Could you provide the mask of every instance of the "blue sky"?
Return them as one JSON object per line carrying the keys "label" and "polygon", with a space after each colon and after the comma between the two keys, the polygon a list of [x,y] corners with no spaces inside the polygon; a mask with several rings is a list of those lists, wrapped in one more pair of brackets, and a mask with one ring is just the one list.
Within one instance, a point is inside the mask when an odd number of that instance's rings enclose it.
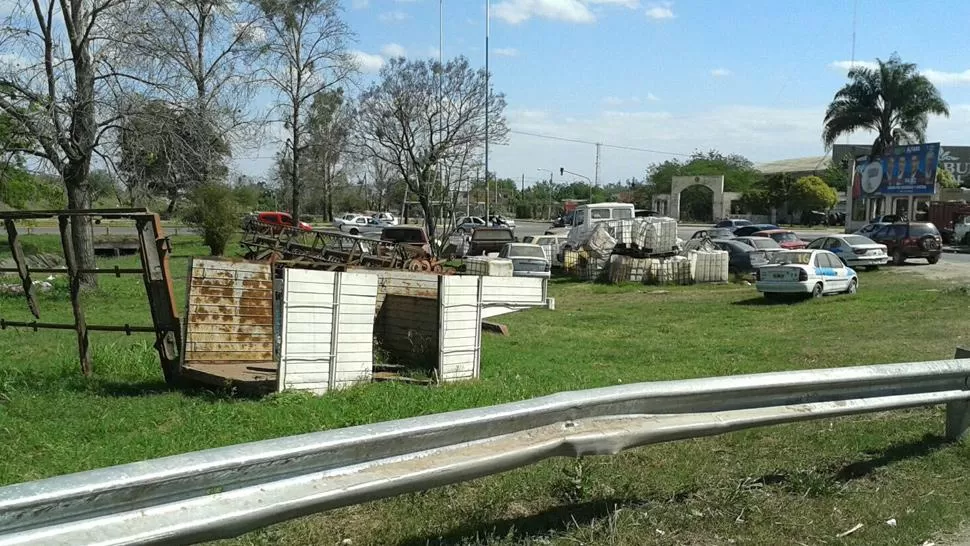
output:
{"label": "blue sky", "polygon": [[[970,145],[965,127],[970,120],[970,63],[964,55],[970,44],[970,2],[932,0],[921,4],[896,0],[752,0],[744,2],[713,0],[650,1],[646,0],[491,0],[490,66],[495,89],[506,94],[508,123],[512,130],[683,154],[710,148],[744,155],[757,162],[824,154],[819,135],[825,106],[845,80],[845,71],[852,56],[853,12],[856,8],[855,61],[869,62],[898,52],[905,61],[914,63],[937,84],[952,110],[950,119],[931,119],[928,139],[954,145]],[[362,84],[366,84],[389,56],[427,57],[438,54],[439,0],[345,0],[344,17],[358,37],[353,46],[363,69]],[[492,147],[491,167],[501,176],[535,180],[538,168],[564,168],[593,177],[595,166],[594,147],[512,133],[506,145]],[[444,56],[466,55],[475,64],[484,64],[485,0],[444,0]],[[675,155],[603,148],[600,181],[607,182],[642,175],[647,165]],[[257,175],[267,164],[266,160],[237,160],[238,170]],[[859,134],[852,141],[871,142],[870,136]]]}

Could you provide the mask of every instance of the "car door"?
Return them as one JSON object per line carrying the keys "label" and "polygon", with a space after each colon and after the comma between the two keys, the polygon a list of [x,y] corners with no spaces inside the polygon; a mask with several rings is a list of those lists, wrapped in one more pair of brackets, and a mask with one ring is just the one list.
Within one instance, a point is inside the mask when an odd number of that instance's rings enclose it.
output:
{"label": "car door", "polygon": [[826,252],[818,255],[822,265],[822,274],[825,278],[824,283],[824,288],[826,292],[840,292],[846,289],[848,283],[846,270],[840,259],[834,255]]}
{"label": "car door", "polygon": [[843,247],[844,242],[840,239],[831,237],[825,239],[822,248],[823,249],[833,253],[839,260],[840,264],[845,258],[845,250]]}

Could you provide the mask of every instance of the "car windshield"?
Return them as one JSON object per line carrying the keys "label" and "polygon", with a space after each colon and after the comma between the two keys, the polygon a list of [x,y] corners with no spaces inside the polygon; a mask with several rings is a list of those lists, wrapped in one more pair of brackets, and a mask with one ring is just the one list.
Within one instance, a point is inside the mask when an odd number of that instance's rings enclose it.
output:
{"label": "car windshield", "polygon": [[343,217],[344,220],[354,220],[356,216],[352,214],[348,214]]}
{"label": "car windshield", "polygon": [[471,238],[476,241],[510,241],[514,238],[511,232],[505,229],[476,229]]}
{"label": "car windshield", "polygon": [[851,246],[860,245],[865,245],[874,244],[874,241],[866,237],[858,235],[851,235],[844,237],[845,242]]}
{"label": "car windshield", "polygon": [[776,233],[771,236],[775,241],[780,242],[797,242],[798,240],[797,236],[793,233],[789,232],[787,233]]}
{"label": "car windshield", "polygon": [[760,249],[776,249],[781,247],[775,240],[768,238],[764,238],[762,239],[748,239],[743,242],[755,248]]}
{"label": "car windshield", "polygon": [[545,254],[541,247],[530,245],[512,245],[509,250],[508,255],[510,257],[539,258],[545,258]]}
{"label": "car windshield", "polygon": [[770,263],[775,264],[794,264],[807,265],[810,263],[812,254],[811,252],[777,252],[772,255],[770,259]]}
{"label": "car windshield", "polygon": [[936,236],[940,234],[933,224],[910,224],[910,231],[909,236],[915,238],[922,237],[927,235],[931,235]]}
{"label": "car windshield", "polygon": [[420,229],[398,228],[385,228],[382,233],[381,239],[402,243],[426,243],[423,231]]}

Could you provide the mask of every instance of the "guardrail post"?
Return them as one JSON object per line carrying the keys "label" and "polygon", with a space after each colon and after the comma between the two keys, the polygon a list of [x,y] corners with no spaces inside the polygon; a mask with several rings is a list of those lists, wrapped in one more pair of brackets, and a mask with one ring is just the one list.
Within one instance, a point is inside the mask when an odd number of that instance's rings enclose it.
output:
{"label": "guardrail post", "polygon": [[[946,404],[946,420],[945,435],[946,439],[955,441],[960,440],[965,437],[970,426],[970,401],[960,401],[950,402]],[[960,348],[956,348],[955,359],[961,359],[970,358],[970,349]]]}

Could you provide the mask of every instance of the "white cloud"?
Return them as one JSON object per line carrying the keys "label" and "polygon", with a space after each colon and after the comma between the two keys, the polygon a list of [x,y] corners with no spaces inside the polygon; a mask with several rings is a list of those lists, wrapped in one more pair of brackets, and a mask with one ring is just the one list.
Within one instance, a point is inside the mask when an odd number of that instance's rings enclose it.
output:
{"label": "white cloud", "polygon": [[398,44],[394,43],[388,43],[383,46],[381,50],[381,54],[386,58],[406,57],[407,55],[406,49],[402,46]]}
{"label": "white cloud", "polygon": [[412,16],[402,11],[396,10],[394,11],[384,12],[379,15],[379,21],[386,23],[399,23],[410,19]]}
{"label": "white cloud", "polygon": [[496,55],[506,57],[515,57],[519,55],[519,51],[515,48],[496,48],[491,51]]}
{"label": "white cloud", "polygon": [[649,101],[656,102],[661,100],[660,98],[651,92],[647,94],[647,100]]}
{"label": "white cloud", "polygon": [[369,5],[369,0],[352,0],[351,5],[353,9],[364,9],[368,7]]}
{"label": "white cloud", "polygon": [[378,73],[385,63],[385,59],[379,55],[371,54],[361,51],[352,51],[351,53],[356,61],[361,72],[368,73]]}
{"label": "white cloud", "polygon": [[633,96],[628,98],[624,98],[613,96],[604,97],[602,101],[604,105],[611,107],[618,107],[630,105],[635,105],[641,102],[639,97]]}
{"label": "white cloud", "polygon": [[[945,86],[953,86],[970,85],[970,69],[959,72],[952,72],[929,69],[919,71],[927,78],[936,85]],[[828,67],[839,71],[846,72],[853,67],[862,67],[875,70],[879,67],[878,63],[873,61],[847,61],[843,60],[830,63]]]}
{"label": "white cloud", "polygon": [[929,69],[920,72],[936,85],[946,86],[953,85],[953,86],[970,84],[970,69],[959,72],[948,72]]}
{"label": "white cloud", "polygon": [[494,6],[493,11],[496,17],[510,24],[516,25],[533,18],[538,18],[563,22],[588,24],[596,21],[596,16],[589,6],[621,7],[631,9],[639,7],[639,0],[504,0]]}
{"label": "white cloud", "polygon": [[846,72],[855,66],[855,67],[872,69],[878,68],[878,63],[871,61],[836,61],[829,64],[829,67],[833,69]]}
{"label": "white cloud", "polygon": [[711,75],[715,77],[726,77],[732,75],[732,73],[729,69],[723,68],[717,68],[712,70],[711,71]]}
{"label": "white cloud", "polygon": [[651,4],[646,11],[647,18],[658,20],[672,19],[676,17],[672,9],[672,2],[661,2],[663,3]]}
{"label": "white cloud", "polygon": [[585,4],[578,0],[506,0],[494,6],[493,11],[496,17],[510,24],[519,24],[534,17],[566,22],[579,23],[591,23],[595,21],[595,17]]}

